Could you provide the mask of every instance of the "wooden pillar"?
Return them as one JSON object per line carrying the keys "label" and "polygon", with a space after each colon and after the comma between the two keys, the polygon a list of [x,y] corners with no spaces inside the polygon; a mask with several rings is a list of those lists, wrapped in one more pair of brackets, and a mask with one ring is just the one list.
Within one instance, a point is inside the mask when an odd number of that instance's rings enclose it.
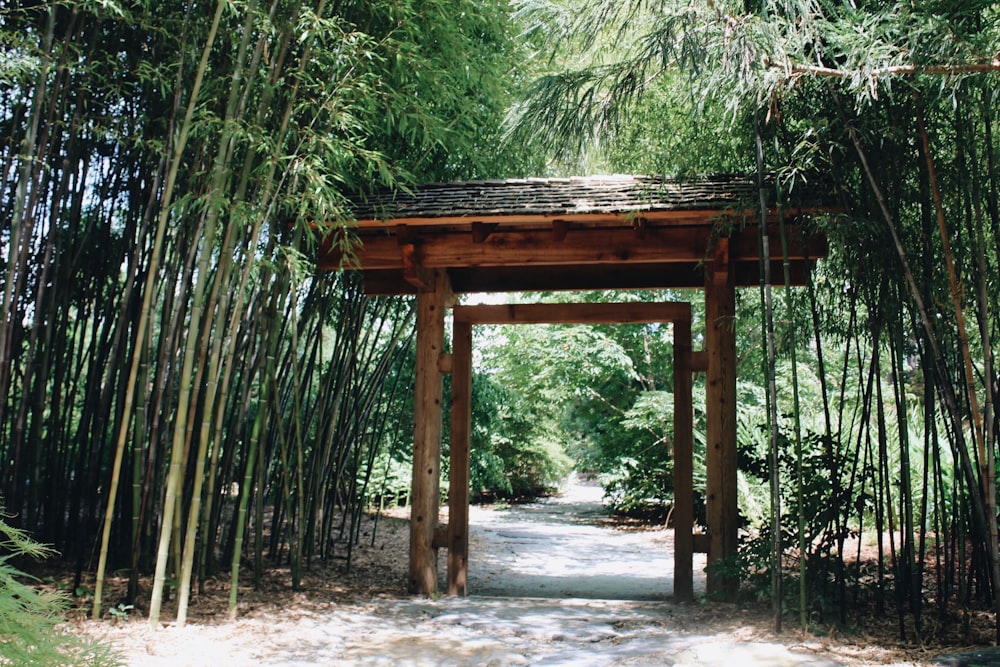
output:
{"label": "wooden pillar", "polygon": [[447,594],[452,595],[467,595],[468,532],[469,522],[469,456],[471,433],[472,371],[472,324],[455,317],[452,346],[451,427],[450,451],[449,506],[447,572]]}
{"label": "wooden pillar", "polygon": [[413,594],[437,594],[437,555],[434,540],[438,522],[440,486],[443,375],[439,366],[444,347],[444,316],[452,297],[447,275],[443,270],[427,271],[421,278],[422,289],[418,291],[417,340],[414,398],[414,446],[411,503],[409,589]]}
{"label": "wooden pillar", "polygon": [[728,239],[720,239],[706,271],[705,306],[706,313],[705,346],[707,355],[706,402],[707,434],[706,453],[707,482],[706,504],[709,541],[707,593],[729,599],[735,597],[737,580],[719,575],[711,567],[714,562],[736,555],[738,515],[736,467],[736,394],[735,295],[734,282],[729,260]]}
{"label": "wooden pillar", "polygon": [[674,598],[678,601],[693,601],[693,513],[694,507],[693,484],[693,435],[692,376],[691,361],[692,357],[691,324],[689,319],[673,321],[674,405],[674,430],[673,447],[674,469],[674,506],[672,512],[674,531]]}

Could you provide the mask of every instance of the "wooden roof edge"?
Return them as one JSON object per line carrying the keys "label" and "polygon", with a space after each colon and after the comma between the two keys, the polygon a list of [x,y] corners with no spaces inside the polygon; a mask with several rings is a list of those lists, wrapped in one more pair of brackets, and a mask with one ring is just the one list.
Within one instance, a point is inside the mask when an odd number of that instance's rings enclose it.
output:
{"label": "wooden roof edge", "polygon": [[[607,223],[627,225],[636,220],[682,225],[727,218],[749,218],[759,215],[759,211],[752,209],[705,209],[642,210],[633,210],[616,212],[510,214],[457,215],[451,216],[419,216],[358,219],[348,226],[360,230],[391,230],[397,225],[420,226],[449,226],[472,225],[476,223],[547,226],[558,221],[598,224]],[[784,207],[780,210],[776,207],[768,209],[768,220],[777,220],[780,213],[792,217],[843,212],[843,207],[817,206]]]}

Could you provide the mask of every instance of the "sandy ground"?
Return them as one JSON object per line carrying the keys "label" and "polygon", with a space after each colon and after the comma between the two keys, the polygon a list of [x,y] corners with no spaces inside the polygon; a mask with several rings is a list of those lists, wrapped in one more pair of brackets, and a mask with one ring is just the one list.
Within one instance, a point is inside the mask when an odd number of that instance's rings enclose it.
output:
{"label": "sandy ground", "polygon": [[[154,630],[140,617],[121,623],[78,621],[74,631],[114,643],[127,665],[215,667],[328,665],[401,667],[538,665],[543,666],[753,665],[816,666],[880,664],[918,665],[929,659],[922,651],[878,648],[859,638],[851,642],[769,632],[767,618],[735,606],[712,603],[673,604],[670,530],[621,531],[603,524],[599,488],[577,486],[565,497],[505,510],[474,508],[471,519],[469,597],[432,600],[389,593],[342,596],[281,592],[243,609],[237,620],[221,620],[222,614],[198,616],[183,628],[167,624]],[[703,561],[696,561],[695,593],[704,588]],[[386,577],[401,574],[389,568]]]}
{"label": "sandy ground", "polygon": [[[673,540],[671,530],[615,531],[601,524],[608,515],[602,504],[602,489],[595,485],[574,484],[568,487],[566,493],[541,503],[520,506],[510,511],[497,511],[473,507],[470,519],[470,545],[469,590],[472,595],[512,597],[575,598],[642,601],[668,600],[673,592]],[[696,554],[694,560],[695,596],[705,591],[704,554]]]}

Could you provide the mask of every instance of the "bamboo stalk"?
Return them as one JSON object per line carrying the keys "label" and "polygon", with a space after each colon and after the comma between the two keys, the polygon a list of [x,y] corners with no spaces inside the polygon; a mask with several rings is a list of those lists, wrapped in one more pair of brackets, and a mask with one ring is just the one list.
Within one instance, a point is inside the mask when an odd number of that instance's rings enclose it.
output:
{"label": "bamboo stalk", "polygon": [[[107,565],[107,552],[118,489],[117,483],[130,427],[130,416],[135,398],[138,367],[143,354],[141,341],[145,339],[145,333],[152,315],[152,299],[155,289],[176,182],[187,140],[192,124],[193,116],[211,48],[211,39],[203,53],[187,107],[179,131],[169,164],[166,182],[162,193],[154,243],[147,268],[143,299],[134,339],[136,343],[133,349],[122,412],[123,416],[117,436],[114,461],[112,465],[112,482],[108,490],[107,508],[104,519],[92,614],[94,619],[100,618],[105,573]],[[171,513],[165,511],[163,525],[169,525]],[[221,4],[214,24],[217,28]],[[158,620],[150,622],[154,627]],[[157,616],[160,607],[156,604]]]}
{"label": "bamboo stalk", "polygon": [[[174,440],[166,485],[166,493],[163,508],[164,520],[161,527],[149,616],[150,625],[154,628],[158,626],[166,578],[167,560],[173,525],[169,517],[173,516],[183,477],[183,459],[187,412],[191,397],[189,387],[194,359],[196,338],[192,336],[185,352],[180,378],[181,384],[177,412],[179,422],[175,427]],[[201,85],[208,68],[208,61],[226,2],[216,2],[216,8],[197,71],[181,132],[183,139],[190,129],[192,117],[200,95]],[[197,284],[191,319],[192,331],[200,319],[204,286],[207,277],[203,274]],[[185,142],[181,140],[178,144],[167,187],[168,197],[176,175]],[[165,226],[170,206],[164,205],[161,215],[161,228]],[[203,268],[207,271],[208,252],[204,256]]]}
{"label": "bamboo stalk", "polygon": [[[54,40],[56,3],[51,3],[48,7],[38,71],[31,100],[31,110],[28,116],[28,126],[20,148],[20,165],[10,222],[10,236],[7,244],[8,256],[4,264],[5,276],[0,323],[0,396],[8,395],[11,379],[12,339],[17,312],[14,305],[25,279],[30,237],[34,219],[28,214],[29,185],[37,176],[36,164],[42,163],[36,157],[39,129],[42,117],[42,107],[47,95],[47,81],[52,64],[52,51]],[[6,401],[0,401],[0,424],[5,423]],[[15,511],[21,508],[14,506]]]}
{"label": "bamboo stalk", "polygon": [[789,346],[791,357],[792,381],[792,404],[794,446],[796,461],[796,492],[798,499],[797,526],[798,532],[799,566],[799,595],[800,629],[804,634],[808,629],[808,590],[807,573],[808,545],[806,530],[803,451],[802,444],[797,353],[797,342],[794,306],[794,295],[791,281],[787,231],[784,218],[779,209],[779,229],[782,247],[783,269],[786,303],[786,316],[791,342]]}
{"label": "bamboo stalk", "polygon": [[931,151],[929,138],[923,116],[922,105],[916,99],[915,112],[928,178],[949,280],[950,293],[956,319],[957,331],[963,359],[968,398],[970,403],[970,418],[973,425],[973,434],[979,453],[978,463],[982,474],[986,469],[986,455],[982,421],[975,385],[974,373],[962,301],[963,289],[958,280],[939,187]]}
{"label": "bamboo stalk", "polygon": [[[906,253],[896,230],[894,219],[887,205],[868,162],[867,157],[856,135],[851,129],[850,136],[860,160],[868,182],[873,191],[886,223],[902,266],[905,278],[920,317],[924,333],[934,359],[943,401],[954,423],[961,424],[954,388],[949,381],[950,376],[947,371],[947,365],[939,348],[930,317],[910,268]],[[955,431],[956,441],[955,445],[961,464],[962,471],[972,488],[978,488],[977,479],[961,429]],[[970,497],[973,516],[980,536],[988,535],[987,518],[982,495],[973,493]]]}
{"label": "bamboo stalk", "polygon": [[[994,431],[993,352],[990,325],[990,302],[986,282],[987,276],[991,275],[986,258],[986,239],[984,231],[985,224],[982,207],[983,195],[980,183],[980,169],[975,137],[968,144],[970,162],[973,210],[973,223],[976,242],[976,299],[981,348],[983,352],[984,400],[983,424],[982,429],[986,456],[984,482],[987,517],[997,517],[995,430]],[[995,643],[1000,644],[1000,537],[996,520],[989,522],[990,556],[991,576],[995,617]],[[972,123],[970,110],[968,122]],[[971,386],[970,392],[975,393]]]}
{"label": "bamboo stalk", "polygon": [[768,423],[770,438],[770,453],[771,527],[774,543],[772,555],[772,593],[775,631],[780,633],[782,629],[783,568],[782,564],[783,550],[782,544],[779,439],[778,427],[773,312],[770,272],[770,262],[765,259],[770,257],[769,238],[767,232],[767,195],[764,178],[765,168],[759,109],[755,113],[755,133],[758,187],[760,202],[761,286],[764,304],[764,336],[767,362],[765,373],[768,389]]}
{"label": "bamboo stalk", "polygon": [[[909,448],[908,407],[905,388],[900,386],[904,373],[902,320],[896,320],[890,327],[889,337],[893,382],[894,400],[896,407],[898,441],[900,460],[899,464],[900,482],[899,513],[901,525],[900,531],[901,547],[901,582],[896,586],[909,600],[911,610],[919,627],[919,611],[922,586],[916,566],[913,541],[916,530],[913,517],[913,497]],[[921,537],[924,531],[921,525],[920,531]]]}
{"label": "bamboo stalk", "polygon": [[[215,269],[210,293],[204,297],[205,283],[210,277],[209,267],[216,250],[214,241],[226,195],[226,186],[230,178],[238,115],[238,103],[241,98],[246,61],[254,18],[253,5],[247,8],[230,83],[230,91],[223,122],[223,128],[213,165],[212,183],[209,190],[207,217],[191,318],[191,331],[195,331],[201,318],[201,330],[199,335],[189,335],[185,363],[189,354],[196,354],[197,377],[190,389],[192,411],[196,406],[196,393],[202,384],[201,377],[209,376],[203,409],[206,414],[200,425],[189,512],[178,586],[177,624],[182,628],[186,621],[197,542],[198,529],[201,525],[202,495],[206,471],[214,403],[218,398],[218,364],[221,335],[216,339],[220,342],[213,346],[212,366],[206,361],[213,324],[225,322],[226,312],[217,306],[223,283],[228,284],[233,262],[225,260],[232,256],[235,223],[229,225],[218,250],[219,266]],[[205,299],[199,308],[199,298]],[[192,430],[184,436],[191,438]]]}
{"label": "bamboo stalk", "polygon": [[[246,518],[249,501],[253,494],[254,478],[257,472],[255,468],[264,432],[264,427],[268,420],[271,407],[270,398],[273,386],[276,339],[270,336],[265,342],[268,351],[262,360],[263,371],[260,375],[260,396],[258,402],[258,408],[250,435],[243,479],[240,488],[239,505],[237,511],[236,528],[230,573],[229,612],[231,617],[235,616],[238,599],[239,574],[246,524]],[[263,489],[258,487],[258,503],[263,503]],[[265,310],[264,330],[268,330]]]}

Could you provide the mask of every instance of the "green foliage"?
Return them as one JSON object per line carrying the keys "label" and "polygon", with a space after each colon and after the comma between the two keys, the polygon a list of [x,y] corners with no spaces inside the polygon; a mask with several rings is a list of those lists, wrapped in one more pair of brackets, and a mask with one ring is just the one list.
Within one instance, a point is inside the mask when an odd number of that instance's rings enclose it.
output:
{"label": "green foliage", "polygon": [[109,613],[116,622],[123,622],[128,620],[130,612],[134,609],[134,605],[121,603],[108,609]]}
{"label": "green foliage", "polygon": [[622,439],[611,442],[602,442],[599,448],[600,454],[593,463],[600,472],[600,480],[605,489],[607,499],[616,511],[664,519],[673,499],[673,463],[670,454],[670,431],[672,427],[673,398],[671,392],[661,391],[639,392],[633,405],[621,415]]}
{"label": "green foliage", "polygon": [[517,116],[519,123],[545,133],[552,147],[578,148],[596,136],[605,141],[630,122],[640,100],[644,103],[665,75],[672,85],[678,80],[672,73],[690,77],[701,98],[717,95],[732,110],[793,95],[807,78],[821,76],[835,81],[860,102],[869,103],[894,92],[894,76],[913,73],[905,67],[950,66],[957,77],[976,73],[961,66],[988,63],[996,55],[990,18],[996,14],[991,4],[942,14],[934,3],[881,3],[864,5],[767,1],[751,9],[739,1],[696,5],[683,2],[614,2],[610,0],[555,2],[548,0],[521,0],[517,3],[521,20],[535,33],[547,33],[551,47],[544,52],[547,64]]}
{"label": "green foliage", "polygon": [[[664,520],[672,502],[672,436],[673,423],[671,330],[668,324],[602,326],[516,325],[490,328],[477,346],[482,355],[473,425],[483,431],[473,438],[481,444],[479,452],[473,454],[474,473],[493,480],[502,469],[498,452],[517,451],[520,459],[529,454],[537,458],[547,452],[565,451],[580,472],[597,475],[614,510]],[[696,445],[696,489],[704,489],[703,443]],[[608,293],[594,296],[609,301],[643,298],[642,294]],[[501,431],[496,421],[501,418],[513,431]]]}
{"label": "green foliage", "polygon": [[3,552],[0,556],[0,665],[49,667],[54,666],[93,666],[121,664],[105,646],[90,644],[68,635],[59,625],[64,622],[67,600],[63,593],[46,590],[32,583],[33,579],[14,566],[12,562],[19,558],[41,559],[54,555],[53,550],[35,541],[24,531],[11,526],[0,512],[0,533],[3,537],[0,547]]}
{"label": "green foliage", "polygon": [[[780,436],[779,475],[783,485],[780,539],[789,560],[805,559],[806,581],[800,579],[798,569],[784,569],[784,608],[797,614],[800,601],[800,586],[806,586],[807,616],[818,621],[831,621],[831,610],[837,607],[837,578],[850,576],[855,586],[864,574],[855,568],[845,569],[841,560],[844,541],[859,539],[860,522],[871,521],[878,508],[874,505],[878,491],[871,483],[851,483],[856,475],[871,476],[876,473],[856,470],[844,452],[838,452],[835,444],[829,437],[807,432],[802,439],[802,468],[798,468],[789,434],[782,432]],[[765,599],[771,597],[774,539],[772,523],[762,520],[750,526],[741,539],[738,553],[731,564],[744,586],[744,595]],[[766,456],[752,451],[752,447],[740,447],[740,469],[756,481],[765,490],[770,476],[770,463]],[[799,554],[797,547],[800,542],[797,518],[801,512],[804,517],[806,554]],[[857,519],[848,523],[845,518],[853,511],[861,511]],[[793,480],[801,485],[801,492],[792,489]]]}
{"label": "green foliage", "polygon": [[367,494],[364,500],[366,507],[380,507],[405,505],[408,501],[411,488],[412,468],[412,462],[406,457],[401,455],[402,448],[396,448],[396,456],[390,456],[388,448],[383,448],[371,463],[370,471],[366,468],[364,472],[370,474]]}
{"label": "green foliage", "polygon": [[561,443],[544,435],[533,428],[531,417],[533,410],[523,399],[523,395],[516,386],[506,385],[485,373],[475,373],[473,381],[473,399],[472,414],[473,428],[470,457],[470,481],[473,498],[481,499],[519,499],[535,497],[551,492],[571,469],[572,463],[567,456]]}
{"label": "green foliage", "polygon": [[697,79],[671,71],[663,74],[644,96],[642,104],[628,111],[628,119],[610,140],[606,139],[601,142],[600,160],[606,161],[608,170],[617,173],[657,173],[681,176],[705,174],[746,173],[753,171],[752,131],[748,127],[752,120],[742,117],[735,119],[727,111],[719,90],[702,90],[703,83]]}

